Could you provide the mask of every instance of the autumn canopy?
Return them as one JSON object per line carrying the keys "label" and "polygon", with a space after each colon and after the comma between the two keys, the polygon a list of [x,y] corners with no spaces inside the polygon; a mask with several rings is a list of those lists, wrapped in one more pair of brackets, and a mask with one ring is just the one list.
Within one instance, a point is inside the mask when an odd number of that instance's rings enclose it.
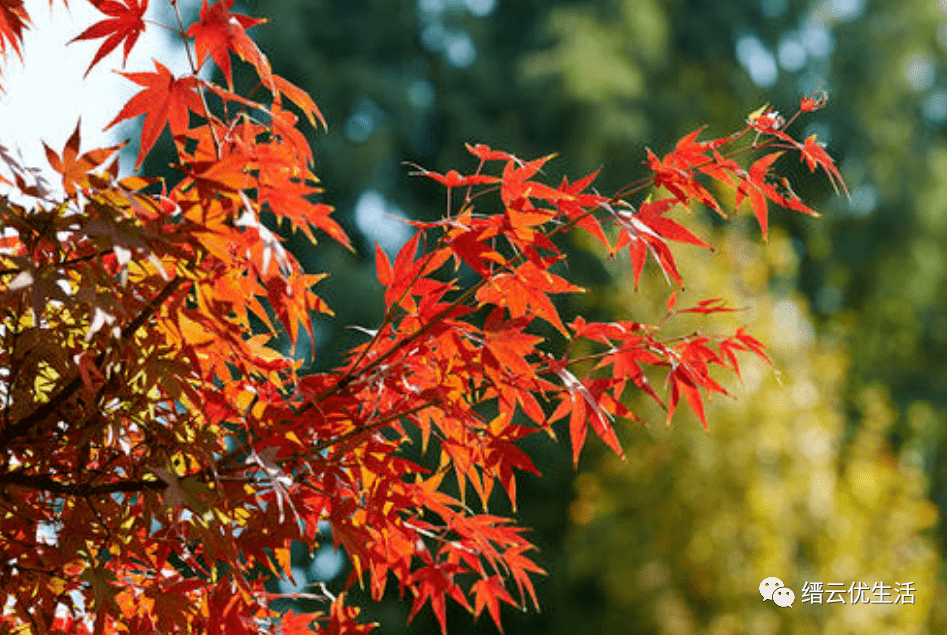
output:
{"label": "autumn canopy", "polygon": [[[1,147],[0,339],[0,631],[39,633],[364,633],[372,630],[343,592],[311,594],[326,601],[321,613],[280,613],[264,583],[274,576],[289,577],[292,540],[314,548],[329,535],[353,566],[346,587],[361,585],[379,599],[389,584],[411,603],[411,615],[429,603],[445,632],[447,600],[500,622],[500,605],[535,605],[533,547],[514,519],[491,514],[489,503],[504,495],[515,510],[517,473],[541,471],[517,445],[527,435],[567,430],[575,463],[590,431],[622,455],[614,424],[637,416],[623,404],[631,391],[642,390],[672,416],[682,399],[706,428],[703,399],[726,390],[710,376],[714,365],[739,373],[738,356],[748,352],[765,358],[762,344],[745,331],[665,338],[660,325],[561,319],[555,296],[583,291],[566,278],[567,235],[582,229],[608,254],[628,257],[636,284],[650,259],[674,288],[684,285],[668,243],[710,246],[672,216],[702,206],[725,219],[736,212],[717,201],[723,192],[748,203],[766,238],[769,203],[815,216],[774,168],[791,159],[825,172],[837,188],[845,188],[830,156],[813,137],[799,142],[788,131],[796,116],[822,106],[822,97],[806,97],[789,122],[768,107],[749,115],[744,128],[727,137],[700,141],[701,129],[685,137],[667,154],[644,153],[647,176],[608,196],[595,191],[595,175],[552,180],[550,156],[531,160],[472,142],[470,165],[441,174],[419,167],[415,173],[446,193],[442,220],[415,223],[416,233],[393,258],[374,253],[385,316],[333,372],[315,373],[292,354],[303,331],[313,342],[313,315],[333,313],[316,291],[325,273],[307,273],[284,247],[276,225],[350,246],[348,238],[323,201],[300,120],[325,128],[323,116],[309,95],[277,74],[245,30],[262,20],[232,13],[233,0],[205,1],[194,24],[186,24],[173,0],[174,22],[165,25],[187,45],[192,72],[176,77],[164,64],[122,72],[140,90],[115,116],[113,124],[143,115],[137,167],[167,130],[173,139],[178,182],[117,174],[117,147],[82,150],[78,129],[62,148],[47,148],[48,161],[62,181],[50,187]],[[103,16],[74,38],[100,43],[88,68],[126,56],[147,27],[148,0],[89,0]],[[19,55],[30,20],[23,0],[0,1],[0,52]],[[666,315],[732,311],[718,298],[680,309],[671,291]],[[235,59],[259,81],[247,95],[234,92]],[[222,82],[204,80],[198,71],[212,63]]]}

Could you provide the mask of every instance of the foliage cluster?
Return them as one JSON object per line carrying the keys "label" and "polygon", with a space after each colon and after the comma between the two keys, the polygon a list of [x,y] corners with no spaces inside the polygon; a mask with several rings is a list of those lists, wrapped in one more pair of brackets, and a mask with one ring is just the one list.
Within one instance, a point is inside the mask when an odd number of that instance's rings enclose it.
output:
{"label": "foliage cluster", "polygon": [[[605,197],[591,188],[596,174],[552,184],[542,175],[549,156],[529,161],[479,143],[466,147],[477,163],[473,173],[416,171],[447,190],[444,218],[415,224],[418,231],[393,260],[376,249],[377,276],[384,287],[384,319],[330,372],[303,374],[293,352],[302,331],[313,340],[313,314],[332,311],[312,289],[326,274],[307,273],[263,219],[273,217],[314,240],[316,228],[345,246],[350,243],[326,204],[311,200],[320,190],[296,110],[313,126],[325,123],[310,95],[278,75],[245,30],[260,21],[231,11],[235,0],[204,1],[196,21],[186,24],[176,0],[169,1],[177,22],[165,26],[186,45],[192,71],[178,78],[157,60],[153,70],[123,73],[142,89],[120,111],[112,123],[144,115],[138,166],[167,127],[173,139],[178,183],[142,176],[118,178],[115,147],[81,151],[78,129],[60,152],[47,149],[50,164],[62,177],[59,193],[3,151],[4,181],[0,323],[3,416],[0,426],[0,622],[7,631],[64,632],[369,632],[343,594],[308,594],[331,604],[325,612],[280,614],[265,580],[291,576],[290,543],[319,544],[323,522],[354,565],[348,582],[365,584],[376,599],[393,579],[415,613],[429,603],[446,633],[446,599],[500,624],[500,604],[534,605],[532,546],[514,520],[490,513],[488,504],[496,489],[516,508],[516,471],[539,472],[517,443],[565,419],[576,464],[589,428],[620,456],[623,452],[613,427],[616,418],[638,419],[624,404],[628,395],[641,390],[672,416],[682,398],[705,426],[704,399],[711,393],[728,394],[709,372],[714,365],[739,373],[738,352],[765,357],[761,343],[740,327],[729,334],[662,337],[661,326],[625,321],[562,321],[552,297],[583,290],[564,278],[562,237],[582,228],[611,255],[628,250],[636,284],[649,257],[673,286],[684,287],[667,241],[710,246],[669,215],[676,208],[707,207],[724,219],[730,215],[711,192],[710,182],[747,200],[766,237],[769,202],[815,216],[773,166],[788,151],[844,188],[834,164],[814,136],[801,141],[786,132],[797,116],[822,106],[822,97],[806,97],[789,122],[767,106],[749,115],[744,128],[726,137],[701,142],[697,129],[663,157],[647,152],[648,175]],[[146,26],[147,0],[89,0],[106,16],[75,39],[102,41],[89,69],[120,46],[126,56]],[[22,0],[0,4],[0,50],[18,53],[29,18]],[[716,297],[679,310],[675,290],[666,300],[667,317],[732,311]],[[254,69],[259,84],[244,96],[233,89],[232,56]],[[669,395],[663,400],[648,379],[663,371]],[[225,82],[205,80],[198,71],[213,61]],[[290,354],[271,347],[288,337]],[[406,458],[408,447],[426,461]]]}

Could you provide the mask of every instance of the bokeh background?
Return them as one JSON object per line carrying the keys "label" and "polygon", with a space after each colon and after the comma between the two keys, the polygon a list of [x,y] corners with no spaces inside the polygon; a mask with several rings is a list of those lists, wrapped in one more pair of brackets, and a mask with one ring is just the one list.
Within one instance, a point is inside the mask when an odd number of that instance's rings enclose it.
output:
{"label": "bokeh background", "polygon": [[[537,581],[542,612],[503,610],[506,633],[779,634],[902,634],[947,632],[944,549],[947,522],[947,1],[931,0],[246,0],[243,9],[271,20],[253,33],[277,71],[311,91],[330,122],[329,133],[310,132],[326,196],[358,246],[354,256],[329,243],[292,245],[307,270],[332,272],[321,290],[338,317],[321,323],[315,345],[318,367],[329,368],[358,335],[343,326],[377,324],[381,310],[372,257],[374,241],[391,253],[409,236],[400,218],[433,218],[443,213],[443,191],[408,174],[407,160],[437,171],[474,166],[462,144],[480,141],[527,158],[558,152],[547,173],[577,177],[603,166],[599,189],[610,193],[640,175],[645,146],[664,153],[677,138],[706,123],[709,135],[728,135],[765,102],[791,113],[804,93],[827,90],[829,105],[795,126],[797,137],[817,132],[839,164],[852,198],[836,197],[823,176],[809,177],[801,165],[783,165],[799,194],[824,214],[820,220],[775,210],[768,245],[746,212],[725,230],[704,213],[690,221],[721,249],[713,256],[685,246],[677,250],[688,287],[679,304],[720,296],[747,311],[681,325],[715,333],[741,323],[770,346],[774,368],[747,359],[743,379],[720,377],[736,399],[715,401],[708,411],[709,433],[683,408],[667,430],[662,413],[642,402],[635,405],[649,423],[619,430],[629,458],[624,463],[593,442],[574,471],[567,447],[537,440],[528,445],[545,477],[522,479],[521,517],[541,551],[536,558],[551,575]],[[635,293],[627,261],[607,261],[589,245],[574,243],[569,273],[596,290],[563,310],[649,321],[660,319],[668,287],[653,270]],[[879,605],[802,603],[803,582],[914,584],[914,604]],[[428,608],[406,626],[407,608],[394,597],[366,608],[385,633],[435,633],[438,628]],[[337,589],[349,568],[329,546],[311,556],[300,549],[295,561],[301,584],[322,581]],[[776,575],[797,594],[793,608],[781,608],[759,597],[759,581]],[[462,611],[450,612],[452,634],[497,632],[486,616],[476,624]],[[161,172],[168,159],[156,154],[146,169]]]}

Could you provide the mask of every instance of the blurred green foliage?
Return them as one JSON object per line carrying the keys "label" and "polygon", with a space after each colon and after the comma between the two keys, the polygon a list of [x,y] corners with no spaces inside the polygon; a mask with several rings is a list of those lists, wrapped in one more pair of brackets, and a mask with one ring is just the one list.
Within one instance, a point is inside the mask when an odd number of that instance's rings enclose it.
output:
{"label": "blurred green foliage", "polygon": [[[594,632],[676,634],[942,633],[947,627],[947,608],[939,601],[947,590],[938,575],[942,553],[931,529],[937,522],[937,507],[927,499],[921,444],[908,444],[893,452],[887,436],[897,416],[882,385],[863,388],[853,406],[857,426],[850,436],[841,389],[851,363],[844,345],[816,333],[805,300],[793,291],[771,293],[768,281],[792,282],[798,262],[788,237],[777,231],[766,247],[729,234],[712,260],[700,253],[681,264],[691,284],[677,306],[690,306],[683,298],[726,297],[746,312],[680,321],[676,328],[713,333],[749,322],[753,335],[768,343],[773,369],[755,358],[746,360],[741,381],[728,377],[724,384],[736,399],[716,399],[708,409],[709,433],[689,414],[666,428],[660,424],[627,429],[627,462],[601,451],[580,469],[570,510],[572,526],[564,550],[570,595],[583,586],[597,597],[593,603],[556,602],[568,608],[562,622]],[[852,603],[849,588],[860,581],[868,585],[914,582],[914,605]],[[804,582],[842,583],[845,604],[815,604],[802,601]],[[760,598],[758,582],[774,575],[796,594],[792,608],[781,608]],[[663,294],[642,292],[636,298],[659,311]],[[653,277],[644,288],[654,290],[661,281]],[[649,412],[648,421],[660,422],[660,412]],[[615,295],[625,299],[630,292],[626,287]],[[920,423],[928,414],[916,413]]]}
{"label": "blurred green foliage", "polygon": [[[564,447],[532,446],[546,478],[525,480],[522,518],[541,546],[540,562],[553,576],[539,585],[544,614],[510,617],[508,632],[537,631],[686,632],[940,632],[946,623],[932,599],[944,595],[935,575],[947,516],[947,157],[946,14],[938,0],[427,0],[246,1],[248,11],[272,18],[254,34],[278,71],[311,91],[330,121],[330,133],[313,135],[318,173],[347,230],[361,239],[357,259],[327,244],[294,247],[309,270],[333,272],[323,288],[338,317],[324,322],[316,345],[320,365],[329,366],[357,337],[345,324],[375,325],[380,307],[371,258],[373,240],[392,250],[404,236],[396,217],[432,218],[444,212],[441,190],[409,175],[403,160],[441,171],[473,165],[462,143],[483,142],[529,157],[560,152],[551,169],[576,177],[605,165],[598,187],[609,193],[640,175],[645,144],[660,153],[686,132],[709,123],[708,135],[727,135],[764,102],[792,112],[802,94],[827,89],[830,104],[798,125],[827,142],[853,194],[837,199],[822,176],[809,177],[803,165],[785,165],[797,191],[825,215],[819,220],[774,211],[770,221],[782,229],[764,250],[740,240],[687,268],[688,299],[699,286],[754,308],[744,317],[774,349],[783,384],[775,384],[765,368],[746,371],[747,390],[711,411],[709,436],[684,416],[668,431],[633,431],[626,436],[631,458],[623,470],[603,458],[575,481]],[[802,581],[898,581],[903,576],[917,579],[917,605],[887,613],[851,606],[801,607]],[[586,297],[578,308],[599,319],[618,314],[645,321],[661,317],[650,304],[664,299],[612,286]],[[631,273],[578,247],[569,272],[593,289]],[[760,601],[757,580],[777,575],[796,591],[796,607],[782,611]],[[395,602],[377,609],[399,628],[405,615]],[[422,612],[411,632],[432,630]],[[463,633],[467,619],[453,617],[451,628]],[[759,230],[743,217],[747,234],[756,240]],[[565,543],[567,509],[575,528]],[[938,519],[924,497],[938,504]]]}

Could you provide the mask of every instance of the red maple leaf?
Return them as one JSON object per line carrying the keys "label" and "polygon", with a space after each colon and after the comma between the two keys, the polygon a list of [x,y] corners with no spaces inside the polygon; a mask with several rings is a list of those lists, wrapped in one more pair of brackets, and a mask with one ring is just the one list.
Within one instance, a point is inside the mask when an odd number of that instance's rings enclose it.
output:
{"label": "red maple leaf", "polygon": [[501,197],[505,206],[509,206],[513,201],[521,197],[528,198],[539,198],[554,201],[571,198],[571,195],[538,182],[528,180],[538,172],[546,162],[556,155],[551,154],[517,166],[510,160],[504,168],[501,189]]}
{"label": "red maple leaf", "polygon": [[[195,42],[198,64],[203,64],[209,54],[224,75],[229,87],[233,88],[231,65],[229,54],[232,50],[237,56],[253,65],[265,85],[273,89],[273,80],[269,62],[249,36],[244,31],[265,21],[244,15],[229,13],[235,0],[222,0],[209,7],[206,0],[204,0],[200,13],[200,20],[189,27],[187,34],[194,38]],[[293,99],[292,95],[287,94],[288,98]]]}
{"label": "red maple leaf", "polygon": [[748,197],[755,215],[760,225],[764,242],[767,240],[768,222],[768,216],[765,192],[766,191],[765,178],[768,173],[773,162],[782,155],[782,151],[769,154],[757,160],[750,168],[748,176],[739,186],[736,195],[735,207],[738,207],[744,198]]}
{"label": "red maple leaf", "polygon": [[622,210],[614,210],[607,203],[604,207],[612,211],[620,226],[619,236],[613,249],[617,251],[628,245],[633,268],[636,290],[649,252],[651,253],[669,282],[672,278],[677,284],[682,286],[682,281],[672,254],[668,247],[665,239],[688,243],[712,249],[709,245],[697,237],[682,225],[662,216],[678,202],[678,198],[666,198],[653,202],[642,203],[637,214]]}
{"label": "red maple leaf", "polygon": [[124,4],[116,0],[89,0],[101,12],[110,17],[96,23],[71,40],[70,43],[80,40],[89,40],[101,38],[106,38],[97,51],[84,76],[88,74],[95,65],[124,41],[123,50],[123,67],[127,59],[128,55],[145,27],[144,16],[147,10],[149,0],[141,0],[140,5],[138,0],[123,0]]}
{"label": "red maple leaf", "polygon": [[689,165],[686,159],[686,152],[693,154],[693,150],[688,147],[693,144],[692,137],[699,133],[699,130],[678,142],[678,151],[671,153],[661,160],[649,149],[647,153],[647,160],[646,164],[654,174],[654,186],[663,187],[673,194],[682,205],[689,207],[692,199],[701,202],[722,217],[726,217],[720,205],[710,192],[694,178],[688,167],[681,167]]}
{"label": "red maple leaf", "polygon": [[197,80],[193,77],[175,78],[167,68],[155,60],[156,72],[120,73],[125,77],[145,88],[132,97],[106,129],[110,128],[121,121],[145,114],[145,119],[140,140],[140,150],[136,165],[136,170],[155,142],[166,123],[170,126],[172,134],[178,134],[187,129],[188,119],[188,111],[201,112],[203,106],[197,90]]}
{"label": "red maple leaf", "polygon": [[481,174],[477,174],[464,176],[455,170],[451,170],[443,175],[433,171],[423,170],[420,174],[428,177],[440,183],[449,189],[455,187],[470,185],[494,183],[500,180],[496,177]]}
{"label": "red maple leaf", "polygon": [[22,54],[20,45],[22,41],[22,31],[30,22],[29,17],[23,6],[22,0],[0,0],[0,54],[5,54],[8,43],[22,60]]}
{"label": "red maple leaf", "polygon": [[311,125],[316,126],[316,118],[326,131],[327,125],[325,118],[313,100],[307,92],[283,78],[277,75],[272,75],[273,85],[277,94],[277,99],[281,95],[285,96],[300,108],[309,120]]}
{"label": "red maple leaf", "polygon": [[505,588],[503,581],[499,576],[492,576],[488,578],[483,578],[474,582],[471,589],[475,596],[475,616],[479,617],[485,606],[489,611],[491,616],[499,631],[503,633],[500,621],[499,600],[517,607],[516,602]]}
{"label": "red maple leaf", "polygon": [[753,163],[747,174],[740,183],[736,193],[735,208],[739,206],[745,198],[749,198],[754,213],[760,225],[764,242],[767,240],[768,224],[767,199],[787,208],[814,216],[820,215],[805,205],[792,190],[787,179],[774,177],[771,171],[772,164],[782,155],[783,150],[765,155]]}
{"label": "red maple leaf", "polygon": [[801,154],[801,160],[806,162],[811,172],[814,172],[817,166],[822,168],[827,175],[837,195],[840,187],[850,199],[850,195],[840,174],[831,157],[817,140],[815,134],[808,136],[800,150]]}
{"label": "red maple leaf", "polygon": [[496,160],[507,161],[515,160],[513,156],[506,152],[492,149],[485,144],[479,143],[474,146],[466,142],[465,146],[468,151],[483,162]]}
{"label": "red maple leaf", "polygon": [[411,583],[414,587],[415,596],[409,619],[410,621],[429,599],[443,635],[447,634],[446,619],[446,594],[469,610],[472,610],[466,598],[454,583],[453,578],[454,571],[462,571],[459,565],[443,563],[439,566],[426,566],[414,572]]}
{"label": "red maple leaf", "polygon": [[281,630],[284,635],[313,635],[314,631],[309,628],[321,614],[317,613],[297,613],[291,609],[281,616],[280,621]]}

